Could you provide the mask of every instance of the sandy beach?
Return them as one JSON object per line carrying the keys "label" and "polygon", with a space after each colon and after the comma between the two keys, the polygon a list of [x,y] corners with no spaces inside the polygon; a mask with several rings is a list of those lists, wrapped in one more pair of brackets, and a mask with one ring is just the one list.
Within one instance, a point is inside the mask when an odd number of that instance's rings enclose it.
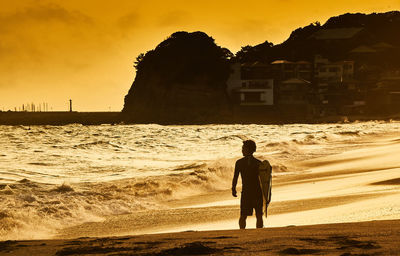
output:
{"label": "sandy beach", "polygon": [[400,165],[400,142],[397,137],[390,136],[377,139],[362,148],[348,151],[338,154],[297,162],[305,171],[284,175],[277,175],[273,181],[273,200],[270,206],[264,229],[255,230],[255,217],[248,218],[248,231],[237,230],[237,220],[239,213],[239,199],[231,196],[229,190],[222,190],[202,195],[183,198],[164,202],[165,207],[158,209],[138,211],[133,214],[126,214],[110,216],[101,221],[89,222],[59,230],[53,240],[11,241],[2,242],[0,255],[83,255],[87,254],[130,255],[164,255],[219,254],[290,255],[400,255],[399,237],[400,233],[400,181],[399,177]]}
{"label": "sandy beach", "polygon": [[400,249],[400,220],[380,221],[336,224],[314,225],[310,226],[240,230],[208,231],[197,232],[193,231],[135,236],[128,236],[97,238],[83,238],[66,240],[7,241],[1,243],[0,255],[341,255],[345,256],[356,255],[399,255]]}

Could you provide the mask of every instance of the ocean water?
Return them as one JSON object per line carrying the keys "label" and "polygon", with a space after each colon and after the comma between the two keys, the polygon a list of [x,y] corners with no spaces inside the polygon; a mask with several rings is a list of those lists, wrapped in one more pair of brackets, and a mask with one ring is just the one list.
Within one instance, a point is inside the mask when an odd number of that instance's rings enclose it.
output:
{"label": "ocean water", "polygon": [[357,122],[353,123],[308,125],[303,124],[283,125],[203,125],[181,126],[139,125],[116,125],[86,126],[78,125],[56,126],[0,126],[0,240],[17,239],[47,238],[57,233],[57,229],[63,228],[89,221],[101,221],[105,216],[131,213],[142,210],[166,207],[162,202],[230,188],[235,160],[241,157],[241,147],[243,139],[254,139],[257,144],[256,157],[269,160],[273,167],[273,176],[305,171],[296,164],[300,161],[333,154],[365,146],[371,143],[371,137],[392,136],[400,132],[400,122]]}

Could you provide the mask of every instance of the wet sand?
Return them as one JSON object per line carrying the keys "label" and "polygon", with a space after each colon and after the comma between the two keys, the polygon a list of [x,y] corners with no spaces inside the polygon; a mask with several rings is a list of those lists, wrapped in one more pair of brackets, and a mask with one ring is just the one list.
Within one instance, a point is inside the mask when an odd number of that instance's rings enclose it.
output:
{"label": "wet sand", "polygon": [[400,220],[395,220],[366,222],[316,225],[309,226],[260,229],[189,232],[157,234],[134,236],[127,236],[100,238],[83,238],[68,240],[13,241],[0,242],[0,255],[340,255],[344,256],[357,255],[400,255]]}

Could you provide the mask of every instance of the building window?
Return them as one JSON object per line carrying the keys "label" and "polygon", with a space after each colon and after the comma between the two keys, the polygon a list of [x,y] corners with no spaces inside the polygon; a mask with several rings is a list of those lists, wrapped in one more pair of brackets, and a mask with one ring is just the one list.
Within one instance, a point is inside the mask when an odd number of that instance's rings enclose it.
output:
{"label": "building window", "polygon": [[346,70],[352,69],[352,65],[350,64],[345,64],[344,67],[345,71]]}
{"label": "building window", "polygon": [[260,92],[245,92],[244,95],[244,100],[242,101],[247,102],[261,102],[261,97]]}

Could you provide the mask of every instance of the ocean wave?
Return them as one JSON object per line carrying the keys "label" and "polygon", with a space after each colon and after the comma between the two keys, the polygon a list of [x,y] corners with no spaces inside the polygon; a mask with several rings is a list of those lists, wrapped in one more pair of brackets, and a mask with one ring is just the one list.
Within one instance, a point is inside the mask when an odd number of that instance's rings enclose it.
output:
{"label": "ocean wave", "polygon": [[181,165],[177,167],[174,168],[173,171],[182,171],[194,169],[199,168],[205,167],[207,165],[204,163],[191,163],[189,164]]}
{"label": "ocean wave", "polygon": [[[130,213],[140,210],[149,209],[163,209],[165,201],[228,188],[233,174],[233,163],[228,160],[220,159],[216,162],[205,164],[191,164],[181,168],[189,172],[177,172],[161,176],[124,179],[111,182],[85,183],[53,185],[35,182],[25,178],[16,183],[10,184],[1,184],[0,189],[0,194],[2,198],[0,202],[0,209],[8,209],[0,211],[0,240],[15,239],[31,239],[48,238],[55,235],[54,230],[89,221],[100,220],[106,216]],[[39,232],[33,232],[32,227]]]}
{"label": "ocean wave", "polygon": [[[0,194],[2,198],[0,204],[0,225],[0,240],[15,239],[35,239],[50,238],[56,234],[56,230],[85,222],[103,220],[106,216],[124,214],[147,209],[160,209],[167,208],[164,202],[226,189],[230,188],[234,170],[234,159],[218,159],[205,163],[193,163],[172,169],[170,174],[150,177],[121,179],[110,182],[82,183],[53,185],[35,182],[25,178],[16,183],[0,185]],[[273,172],[277,174],[289,171],[285,165],[273,164]]]}
{"label": "ocean wave", "polygon": [[343,135],[356,136],[358,136],[362,133],[359,131],[342,131],[335,134]]}
{"label": "ocean wave", "polygon": [[44,166],[52,166],[55,164],[43,162],[31,162],[27,164],[29,164],[29,165]]}
{"label": "ocean wave", "polygon": [[219,137],[210,139],[212,141],[220,141],[235,140],[239,139],[243,141],[248,140],[249,138],[248,136],[239,134],[234,134],[236,135],[231,135]]}
{"label": "ocean wave", "polygon": [[273,174],[278,173],[285,173],[289,172],[290,169],[285,165],[279,164],[275,164],[277,165],[272,165],[272,168]]}
{"label": "ocean wave", "polygon": [[284,141],[271,142],[264,145],[268,148],[277,148],[288,149],[292,147],[297,148],[299,144],[300,145],[313,145],[320,144],[322,139],[324,141],[329,139],[328,136],[323,135],[319,134],[320,135],[313,134],[309,134],[303,137],[295,138],[294,138],[290,140]]}
{"label": "ocean wave", "polygon": [[17,239],[33,239],[48,238],[54,235],[57,229],[79,224],[84,222],[101,220],[104,216],[111,215],[128,213],[137,210],[148,208],[149,203],[137,201],[130,192],[126,195],[122,194],[123,189],[114,188],[108,184],[98,184],[92,185],[87,188],[81,185],[70,185],[66,184],[58,185],[54,185],[38,183],[24,179],[23,181],[13,184],[7,184],[0,189],[0,194],[2,198],[0,202],[0,240]]}
{"label": "ocean wave", "polygon": [[267,147],[287,147],[289,144],[289,142],[283,141],[279,142],[271,142],[265,145]]}
{"label": "ocean wave", "polygon": [[121,149],[122,147],[116,144],[112,143],[108,141],[107,141],[99,140],[101,141],[97,141],[85,143],[74,145],[73,144],[72,148],[77,149],[91,149],[91,148],[99,146],[100,147],[107,147],[112,146],[110,147]]}
{"label": "ocean wave", "polygon": [[63,183],[62,185],[58,186],[51,191],[53,191],[63,193],[69,192],[73,192],[74,190],[70,185]]}

